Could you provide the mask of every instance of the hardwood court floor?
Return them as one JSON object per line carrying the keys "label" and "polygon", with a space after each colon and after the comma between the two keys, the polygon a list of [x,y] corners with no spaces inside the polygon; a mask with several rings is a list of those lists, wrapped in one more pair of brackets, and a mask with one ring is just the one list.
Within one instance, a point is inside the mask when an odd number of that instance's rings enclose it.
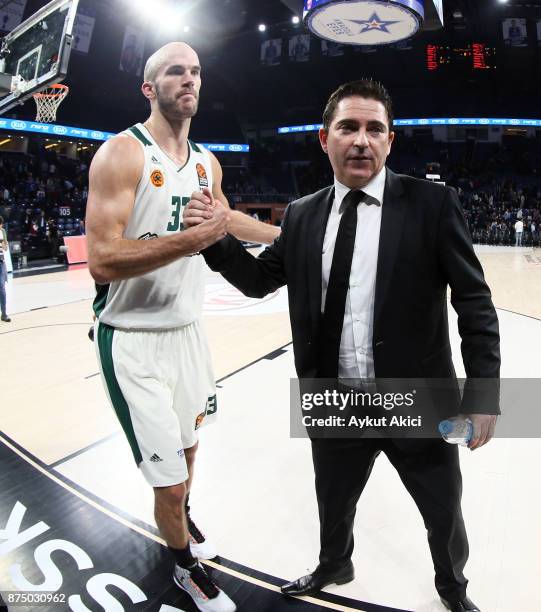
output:
{"label": "hardwood court floor", "polygon": [[[272,601],[242,599],[241,612],[282,609],[276,585],[313,568],[317,560],[318,526],[308,441],[289,438],[289,378],[294,375],[285,290],[261,301],[247,300],[209,271],[205,307],[205,319],[219,385],[219,424],[203,429],[192,502],[194,515],[217,545],[221,555],[230,561],[228,578],[272,594]],[[92,282],[85,267],[64,272],[16,279],[7,287],[13,323],[0,326],[3,383],[0,404],[0,427],[4,446],[33,468],[59,480],[61,487],[76,490],[81,528],[90,534],[101,529],[98,518],[84,511],[85,502],[94,504],[103,520],[136,525],[140,537],[158,540],[152,515],[152,495],[131,460],[129,450],[103,392],[92,345],[86,335],[91,322]],[[467,568],[471,597],[487,612],[535,612],[541,608],[541,596],[537,587],[541,530],[538,518],[541,489],[536,473],[541,454],[539,439],[496,439],[478,452],[461,451],[465,487],[463,507],[472,550]],[[433,587],[431,563],[421,518],[386,458],[379,458],[360,504],[356,520],[355,581],[342,587],[329,587],[327,600],[316,603],[326,609],[443,611]],[[541,378],[541,253],[528,249],[479,247],[478,251],[499,314],[502,337],[502,375],[506,377]],[[2,531],[13,507],[0,496],[0,591],[13,589],[13,551],[2,560]],[[463,375],[456,321],[451,309],[452,347],[458,375]],[[123,564],[109,557],[102,563],[108,572],[122,575]],[[32,485],[25,475],[9,491],[29,492]],[[34,561],[25,558],[23,570],[36,573]],[[57,492],[48,507],[65,503]],[[160,609],[149,606],[116,609]]]}

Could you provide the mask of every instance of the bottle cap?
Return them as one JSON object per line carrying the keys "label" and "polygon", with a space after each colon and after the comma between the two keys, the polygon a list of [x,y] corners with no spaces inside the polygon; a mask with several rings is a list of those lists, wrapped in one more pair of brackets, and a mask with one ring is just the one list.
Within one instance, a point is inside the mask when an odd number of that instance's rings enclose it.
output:
{"label": "bottle cap", "polygon": [[444,435],[450,434],[453,430],[453,423],[449,420],[444,420],[439,423],[439,424],[438,428],[441,434]]}

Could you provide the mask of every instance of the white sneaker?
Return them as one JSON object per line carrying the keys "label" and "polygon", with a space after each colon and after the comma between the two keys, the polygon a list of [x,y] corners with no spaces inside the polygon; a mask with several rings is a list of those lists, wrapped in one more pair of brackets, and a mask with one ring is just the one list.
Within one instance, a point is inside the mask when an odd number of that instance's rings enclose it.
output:
{"label": "white sneaker", "polygon": [[187,522],[189,537],[190,550],[193,556],[200,559],[212,559],[217,556],[217,552],[214,546],[208,540],[195,524],[188,513],[186,516],[187,518]]}
{"label": "white sneaker", "polygon": [[217,586],[210,578],[199,562],[190,569],[183,568],[176,563],[173,576],[175,584],[189,594],[200,611],[205,612],[235,612],[237,608],[233,601],[221,590]]}

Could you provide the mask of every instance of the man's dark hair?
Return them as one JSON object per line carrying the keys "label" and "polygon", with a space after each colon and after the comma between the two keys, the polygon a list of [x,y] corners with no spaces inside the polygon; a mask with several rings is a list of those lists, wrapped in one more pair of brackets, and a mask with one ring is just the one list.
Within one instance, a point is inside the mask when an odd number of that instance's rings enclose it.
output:
{"label": "man's dark hair", "polygon": [[343,99],[348,97],[357,96],[369,99],[373,99],[381,102],[385,108],[388,118],[388,123],[389,131],[391,131],[393,126],[393,117],[392,100],[389,94],[383,85],[379,82],[369,79],[360,79],[343,84],[335,91],[330,96],[323,114],[323,125],[324,129],[328,130],[334,117],[338,103]]}
{"label": "man's dark hair", "polygon": [[0,216],[0,224],[1,226],[4,222],[4,220],[2,216]]}

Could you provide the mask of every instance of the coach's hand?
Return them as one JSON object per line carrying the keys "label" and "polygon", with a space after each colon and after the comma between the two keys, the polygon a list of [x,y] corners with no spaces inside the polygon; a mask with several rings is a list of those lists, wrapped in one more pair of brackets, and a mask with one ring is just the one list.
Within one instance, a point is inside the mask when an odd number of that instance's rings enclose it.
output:
{"label": "coach's hand", "polygon": [[219,241],[227,235],[230,219],[230,210],[224,207],[222,203],[214,199],[213,206],[213,214],[211,218],[200,223],[190,230],[198,234],[198,250],[200,251]]}
{"label": "coach's hand", "polygon": [[215,201],[212,193],[208,188],[204,188],[202,192],[200,191],[193,192],[191,196],[191,200],[185,208],[183,214],[183,223],[185,228],[188,228],[196,226],[212,218],[213,216],[215,205]]}
{"label": "coach's hand", "polygon": [[489,442],[494,435],[497,417],[497,415],[479,414],[470,414],[467,416],[471,419],[473,426],[473,432],[472,439],[468,446],[469,446],[470,450],[474,450],[481,447]]}

